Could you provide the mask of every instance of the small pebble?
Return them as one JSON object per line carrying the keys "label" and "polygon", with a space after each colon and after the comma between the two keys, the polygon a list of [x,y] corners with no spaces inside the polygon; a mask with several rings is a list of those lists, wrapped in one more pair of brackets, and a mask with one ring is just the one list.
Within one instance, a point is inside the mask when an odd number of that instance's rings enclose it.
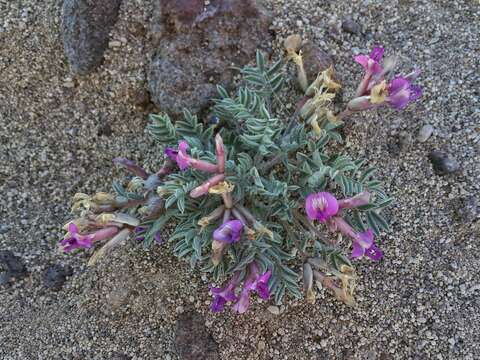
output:
{"label": "small pebble", "polygon": [[275,306],[269,306],[267,309],[269,312],[275,315],[279,315],[280,314],[280,310],[279,307]]}
{"label": "small pebble", "polygon": [[122,45],[121,41],[115,40],[113,40],[109,42],[108,45],[111,48],[117,48],[121,46]]}
{"label": "small pebble", "polygon": [[399,137],[398,142],[401,149],[407,149],[412,142],[412,137],[410,133],[405,131],[402,131],[399,135]]}
{"label": "small pebble", "polygon": [[424,142],[428,140],[433,133],[434,129],[432,125],[426,124],[428,125],[424,125],[420,130],[417,137],[418,141],[423,143]]}
{"label": "small pebble", "polygon": [[75,86],[75,85],[74,81],[68,80],[69,81],[65,81],[63,84],[63,87],[68,88],[74,88]]}
{"label": "small pebble", "polygon": [[49,266],[43,274],[43,278],[44,286],[49,289],[53,291],[60,291],[66,281],[66,277],[72,275],[72,269],[66,269],[60,265],[56,264],[55,265]]}
{"label": "small pebble", "polygon": [[453,158],[449,155],[438,150],[434,150],[429,154],[429,158],[433,166],[434,171],[439,175],[443,175],[453,173],[459,170],[460,166],[458,162]]}
{"label": "small pebble", "polygon": [[474,222],[480,214],[480,207],[477,198],[474,196],[466,196],[468,197],[461,198],[459,204],[457,211],[457,216],[462,222],[467,223]]}
{"label": "small pebble", "polygon": [[346,18],[342,23],[342,30],[348,33],[353,34],[357,34],[361,33],[361,29],[360,25],[351,18]]}

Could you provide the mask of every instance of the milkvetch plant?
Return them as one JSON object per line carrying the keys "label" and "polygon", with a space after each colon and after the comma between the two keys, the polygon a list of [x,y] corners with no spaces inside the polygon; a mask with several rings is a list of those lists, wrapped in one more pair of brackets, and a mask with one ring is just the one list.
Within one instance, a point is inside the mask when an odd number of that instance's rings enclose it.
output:
{"label": "milkvetch plant", "polygon": [[[395,60],[390,59],[382,63],[383,49],[377,47],[369,56],[363,55],[354,58],[365,70],[354,97],[342,112],[335,114],[332,104],[340,85],[335,79],[333,68],[323,71],[312,84],[307,84],[299,45],[299,37],[286,40],[287,60],[293,60],[297,68],[299,84],[305,92],[294,113],[287,114],[280,98],[280,91],[284,85],[284,60],[267,67],[262,53],[257,53],[255,65],[240,70],[244,82],[234,95],[220,86],[212,111],[214,121],[203,123],[185,109],[184,119],[173,122],[167,114],[151,115],[150,132],[162,147],[163,166],[151,173],[128,159],[118,158],[113,161],[134,176],[114,184],[112,193],[76,194],[72,210],[78,216],[66,224],[67,235],[59,243],[64,252],[99,247],[89,261],[90,266],[131,237],[148,249],[154,244],[169,243],[177,257],[188,259],[191,266],[211,275],[212,312],[222,311],[229,303],[237,313],[245,313],[254,295],[266,300],[272,297],[279,304],[286,293],[297,298],[303,297],[299,284],[303,275],[303,289],[309,302],[315,302],[315,285],[328,289],[338,299],[350,305],[354,304],[354,291],[357,280],[353,264],[354,260],[365,258],[378,262],[384,255],[377,242],[381,232],[388,230],[388,226],[380,211],[392,202],[373,175],[376,169],[366,166],[365,161],[331,151],[329,144],[343,140],[337,130],[347,115],[386,104],[401,110],[420,95],[420,89],[411,83],[418,73],[386,80],[393,71]],[[174,224],[174,230],[169,234],[165,229],[165,224]]]}

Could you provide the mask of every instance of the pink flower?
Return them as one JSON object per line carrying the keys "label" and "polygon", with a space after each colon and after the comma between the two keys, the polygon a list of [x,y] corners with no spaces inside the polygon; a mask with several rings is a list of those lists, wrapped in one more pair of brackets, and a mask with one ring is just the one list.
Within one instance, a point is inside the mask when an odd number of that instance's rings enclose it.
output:
{"label": "pink flower", "polygon": [[351,238],[352,242],[352,251],[351,256],[354,258],[362,257],[366,255],[369,258],[374,261],[379,261],[383,256],[383,252],[375,245],[374,241],[374,237],[373,230],[369,228],[366,232],[358,233],[341,217],[337,216],[330,219],[328,224],[331,231],[339,231],[343,234]]}
{"label": "pink flower", "polygon": [[220,173],[224,173],[225,169],[225,162],[226,158],[225,153],[225,149],[222,137],[218,133],[215,138],[216,150],[216,154],[218,170]]}
{"label": "pink flower", "polygon": [[354,258],[362,257],[366,255],[369,258],[374,261],[379,261],[383,256],[382,250],[377,247],[374,242],[374,235],[372,229],[368,229],[367,231],[362,233],[356,234],[356,238],[352,241],[352,252],[351,256]]}
{"label": "pink flower", "polygon": [[306,199],[305,207],[307,215],[311,220],[318,220],[322,222],[326,222],[330,217],[336,215],[339,210],[339,205],[337,199],[331,194],[327,192],[320,192],[308,195]]}
{"label": "pink flower", "polygon": [[81,235],[77,226],[72,222],[68,226],[68,232],[66,237],[58,243],[62,246],[64,252],[69,252],[75,249],[80,248],[89,248],[93,246],[93,242],[107,239],[112,237],[117,234],[119,230],[118,227],[113,226],[104,228],[97,231],[91,234]]}
{"label": "pink flower", "polygon": [[218,173],[218,166],[205,161],[192,158],[186,153],[189,148],[189,144],[183,140],[179,142],[178,150],[168,147],[165,150],[165,155],[166,155],[177,163],[178,166],[181,170],[185,170],[190,167],[195,169],[204,171],[212,173]]}
{"label": "pink flower", "polygon": [[375,47],[369,55],[359,55],[354,57],[355,62],[356,62],[363,66],[364,70],[370,75],[377,74],[382,72],[382,67],[379,62],[382,60],[384,49],[383,47]]}
{"label": "pink flower", "polygon": [[422,96],[422,91],[420,87],[411,83],[411,81],[406,78],[402,77],[397,77],[390,82],[387,89],[388,95],[386,98],[386,102],[391,106],[399,110],[404,109],[409,103],[414,101]]}

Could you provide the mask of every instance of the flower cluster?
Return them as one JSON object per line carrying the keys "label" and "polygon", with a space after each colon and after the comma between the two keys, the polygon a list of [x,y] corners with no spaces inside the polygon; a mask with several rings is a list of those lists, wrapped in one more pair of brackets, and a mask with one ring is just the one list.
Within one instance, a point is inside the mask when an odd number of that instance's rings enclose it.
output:
{"label": "flower cluster", "polygon": [[[308,303],[316,302],[315,284],[332,292],[335,297],[349,305],[355,305],[354,294],[357,278],[352,260],[365,257],[378,262],[384,254],[375,242],[375,237],[388,230],[388,225],[380,212],[393,201],[385,193],[380,182],[372,177],[375,169],[364,165],[364,161],[326,151],[329,142],[342,139],[337,130],[347,116],[354,112],[373,108],[386,104],[401,110],[422,93],[412,82],[419,72],[387,80],[396,62],[393,58],[382,60],[383,48],[375,48],[370,55],[355,56],[355,61],[363,66],[365,73],[354,97],[342,113],[334,113],[332,103],[341,84],[335,79],[333,67],[321,72],[312,83],[308,84],[301,53],[301,37],[293,36],[284,41],[288,59],[295,62],[302,91],[295,113],[283,118],[284,113],[275,110],[279,104],[278,92],[285,83],[281,60],[268,68],[261,53],[257,53],[256,66],[241,69],[246,84],[234,96],[219,85],[219,96],[212,109],[214,121],[200,121],[186,110],[183,120],[172,121],[168,115],[152,115],[149,130],[164,150],[163,165],[155,172],[150,172],[135,162],[125,158],[114,158],[114,163],[132,174],[123,181],[115,182],[111,193],[98,192],[91,196],[84,194],[75,194],[72,211],[77,217],[65,226],[67,233],[59,243],[60,248],[67,253],[81,248],[94,251],[89,263],[91,265],[120,245],[131,235],[147,249],[154,244],[168,243],[177,257],[186,257],[193,268],[198,266],[212,277],[212,281],[223,286],[209,288],[213,298],[211,310],[218,313],[229,303],[237,314],[248,310],[253,293],[265,300],[272,298],[279,304],[286,293],[299,299],[303,296],[298,283],[300,270],[303,274],[303,287]],[[342,249],[346,238],[351,250],[349,255]],[[163,230],[166,224],[175,224],[172,233]],[[304,265],[294,262],[300,256]]]}
{"label": "flower cluster", "polygon": [[247,311],[250,303],[250,294],[253,292],[257,293],[262,299],[266,300],[270,298],[270,293],[268,283],[271,276],[271,271],[269,270],[262,274],[258,265],[255,261],[248,265],[248,273],[244,280],[244,283],[239,295],[236,294],[236,290],[240,286],[241,276],[240,272],[235,272],[230,281],[222,288],[214,287],[210,287],[210,291],[214,298],[210,309],[214,312],[218,312],[224,310],[224,305],[228,302],[232,302],[234,311],[241,314]]}
{"label": "flower cluster", "polygon": [[352,240],[352,258],[357,258],[367,255],[371,260],[378,261],[383,257],[383,253],[374,243],[374,234],[372,228],[360,233],[356,232],[341,215],[341,210],[355,208],[369,204],[370,196],[369,192],[363,192],[351,198],[337,200],[331,193],[325,192],[321,192],[308,195],[306,200],[305,209],[308,216],[311,220],[317,220],[327,224],[328,228],[333,232],[338,231]]}
{"label": "flower cluster", "polygon": [[355,98],[348,103],[346,111],[342,116],[342,118],[351,113],[361,111],[378,107],[383,105],[387,105],[399,110],[406,108],[408,104],[418,99],[422,94],[421,88],[412,82],[420,75],[420,70],[416,69],[407,75],[403,76],[395,76],[392,80],[387,80],[388,76],[394,71],[397,61],[395,57],[391,57],[387,58],[382,62],[384,51],[383,47],[377,47],[368,55],[359,55],[354,58],[356,62],[362,66],[364,70],[364,75],[356,91]]}

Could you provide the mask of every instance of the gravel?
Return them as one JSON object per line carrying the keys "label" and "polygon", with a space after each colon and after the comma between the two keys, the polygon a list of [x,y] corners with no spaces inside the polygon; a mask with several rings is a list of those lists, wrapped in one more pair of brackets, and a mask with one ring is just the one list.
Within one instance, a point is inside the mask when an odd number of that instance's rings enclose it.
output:
{"label": "gravel", "polygon": [[[379,43],[400,56],[402,73],[416,66],[424,70],[418,81],[423,87],[424,98],[401,113],[384,109],[365,115],[354,115],[343,151],[363,157],[379,168],[378,176],[385,181],[388,193],[397,199],[387,214],[391,222],[391,232],[382,236],[385,259],[377,265],[362,260],[356,264],[359,278],[356,309],[343,306],[322,289],[314,305],[286,298],[276,315],[267,309],[275,304],[255,301],[247,315],[237,316],[228,311],[216,315],[209,312],[208,278],[190,270],[188,264],[173,258],[166,244],[145,252],[132,241],[94,268],[85,268],[88,252],[72,256],[57,253],[55,242],[63,235],[60,225],[68,219],[69,200],[75,192],[105,191],[121,171],[111,166],[111,158],[125,155],[155,168],[159,150],[144,132],[148,110],[139,105],[132,93],[146,88],[148,22],[152,13],[152,1],[125,1],[108,41],[118,41],[123,45],[106,49],[103,63],[90,75],[71,79],[60,35],[60,0],[0,1],[0,196],[0,223],[8,225],[10,231],[0,234],[0,250],[11,251],[22,259],[30,275],[0,289],[0,359],[178,359],[174,344],[176,324],[181,315],[195,311],[205,318],[205,330],[218,345],[219,359],[480,359],[480,296],[479,236],[478,205],[476,215],[463,222],[452,202],[479,194],[480,184],[479,40],[480,13],[477,4],[469,0],[450,1],[402,0],[387,2],[377,0],[345,1],[269,0],[265,2],[273,13],[274,53],[278,56],[284,37],[298,32],[335,58],[336,69],[344,83],[344,99],[349,100],[362,70],[351,61],[354,53],[364,53]],[[435,127],[435,135],[426,142],[413,142],[396,157],[388,154],[388,144],[403,132],[415,137],[420,127],[427,123]],[[47,263],[73,267],[73,274],[58,292],[45,290],[42,277]],[[461,165],[461,169],[447,177],[435,174],[427,154],[436,149],[446,149]],[[338,20],[350,17],[361,26],[363,34],[348,34],[338,30]],[[105,123],[110,125],[110,136],[98,131]],[[297,95],[284,101],[294,104]]]}

